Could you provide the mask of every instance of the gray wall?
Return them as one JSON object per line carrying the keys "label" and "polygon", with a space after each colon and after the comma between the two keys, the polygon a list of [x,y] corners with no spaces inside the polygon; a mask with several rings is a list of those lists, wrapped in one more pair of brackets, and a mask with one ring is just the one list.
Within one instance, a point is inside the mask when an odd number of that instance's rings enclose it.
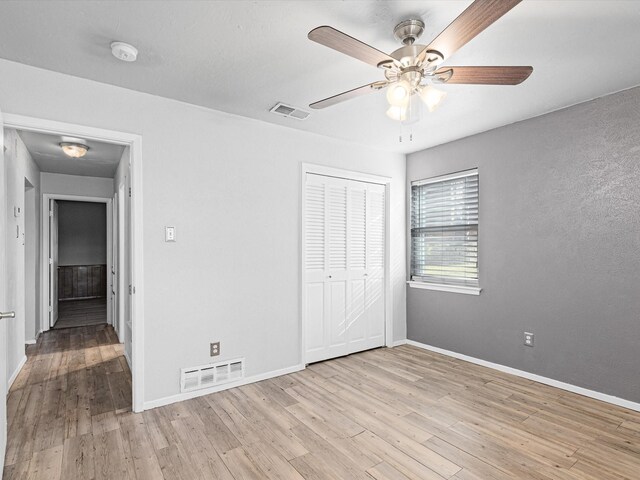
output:
{"label": "gray wall", "polygon": [[[478,166],[480,178],[479,263],[482,292],[479,296],[411,289],[407,292],[407,338],[634,401],[640,400],[640,88],[635,88],[549,114],[409,155],[407,182]],[[535,333],[535,348],[523,346],[523,331]]]}
{"label": "gray wall", "polygon": [[59,208],[58,213],[59,219],[58,238],[59,246],[58,250],[59,258],[59,265],[89,265],[106,264],[107,258],[106,225],[106,204],[102,203],[67,201],[58,201]]}

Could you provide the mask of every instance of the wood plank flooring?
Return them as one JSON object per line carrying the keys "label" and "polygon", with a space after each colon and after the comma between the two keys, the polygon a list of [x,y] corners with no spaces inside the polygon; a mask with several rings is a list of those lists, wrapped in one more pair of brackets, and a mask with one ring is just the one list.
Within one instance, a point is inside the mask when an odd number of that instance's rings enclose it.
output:
{"label": "wood plank flooring", "polygon": [[110,327],[98,326],[47,332],[29,352],[28,362],[9,393],[9,435],[4,479],[249,479],[464,480],[578,480],[640,479],[640,414],[519,378],[408,346],[370,351],[313,365],[303,371],[136,414],[129,413],[130,384],[128,368]]}
{"label": "wood plank flooring", "polygon": [[56,329],[94,325],[107,324],[107,298],[97,298],[95,299],[71,300],[60,301],[58,305],[58,319],[54,327]]}

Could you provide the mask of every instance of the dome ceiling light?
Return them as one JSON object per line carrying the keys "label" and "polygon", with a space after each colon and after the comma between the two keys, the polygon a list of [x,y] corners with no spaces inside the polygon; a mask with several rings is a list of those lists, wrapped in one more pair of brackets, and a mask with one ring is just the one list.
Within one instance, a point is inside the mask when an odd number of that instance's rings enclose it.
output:
{"label": "dome ceiling light", "polygon": [[79,158],[85,156],[89,148],[88,146],[83,144],[70,142],[63,142],[59,144],[59,145],[67,156],[74,158]]}

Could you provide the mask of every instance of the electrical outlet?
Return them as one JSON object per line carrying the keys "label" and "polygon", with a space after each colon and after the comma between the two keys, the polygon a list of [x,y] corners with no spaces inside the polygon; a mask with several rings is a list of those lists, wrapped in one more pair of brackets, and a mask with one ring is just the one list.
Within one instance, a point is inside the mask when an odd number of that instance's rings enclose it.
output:
{"label": "electrical outlet", "polygon": [[534,345],[534,334],[529,332],[524,332],[524,345],[526,346],[533,347]]}
{"label": "electrical outlet", "polygon": [[216,356],[220,355],[220,342],[218,341],[219,342],[210,343],[210,356]]}

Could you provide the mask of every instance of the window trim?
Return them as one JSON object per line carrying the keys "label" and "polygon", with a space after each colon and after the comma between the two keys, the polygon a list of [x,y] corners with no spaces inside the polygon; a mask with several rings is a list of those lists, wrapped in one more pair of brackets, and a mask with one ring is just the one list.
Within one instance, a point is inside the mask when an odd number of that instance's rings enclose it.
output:
{"label": "window trim", "polygon": [[448,284],[431,283],[423,281],[411,280],[406,282],[409,287],[413,288],[438,291],[454,293],[458,293],[472,295],[479,295],[482,290],[482,287],[456,285]]}
{"label": "window trim", "polygon": [[[406,283],[411,288],[454,293],[458,293],[478,296],[482,290],[479,284],[480,279],[479,264],[478,266],[478,285],[466,285],[431,282],[414,277],[409,271],[409,279]],[[410,183],[410,187],[426,185],[471,176],[479,176],[479,171],[478,167],[472,168],[433,177],[412,181]],[[411,218],[412,211],[411,192],[409,188],[408,202],[409,200],[409,218]],[[412,259],[412,246],[410,242],[409,249],[409,258]],[[411,225],[409,225],[409,236],[411,233]],[[478,222],[478,230],[479,228],[479,220]]]}

